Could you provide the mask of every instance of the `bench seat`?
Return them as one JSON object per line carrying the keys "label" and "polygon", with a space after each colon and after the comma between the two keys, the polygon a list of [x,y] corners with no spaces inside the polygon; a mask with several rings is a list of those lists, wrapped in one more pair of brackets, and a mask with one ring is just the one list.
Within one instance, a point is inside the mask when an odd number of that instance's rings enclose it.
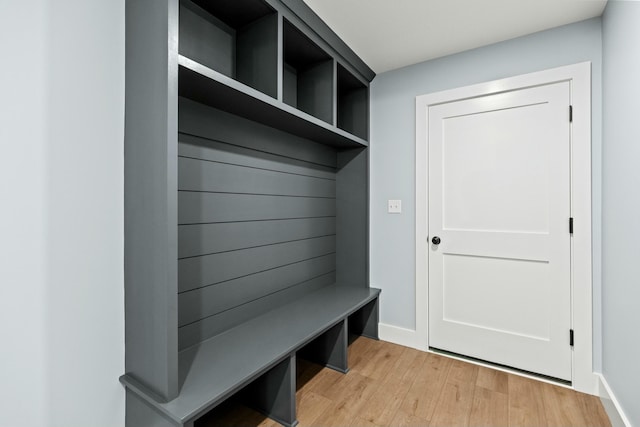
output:
{"label": "bench seat", "polygon": [[[295,353],[333,328],[332,336],[339,336],[340,343],[329,343],[328,348],[321,348],[318,357],[331,367],[346,372],[347,318],[360,310],[356,319],[351,319],[359,334],[377,338],[377,300],[380,290],[376,289],[335,284],[318,290],[239,325],[199,344],[181,351],[179,355],[179,367],[180,377],[183,381],[178,397],[168,402],[161,402],[132,376],[125,374],[120,379],[127,389],[128,393],[132,393],[165,418],[168,426],[191,426],[193,422],[234,394],[261,377],[267,378],[257,393],[266,395],[262,402],[255,402],[258,409],[285,425],[295,425]],[[285,388],[292,389],[275,399],[269,389],[278,389],[277,393],[283,393],[281,381],[289,381]],[[335,350],[340,353],[338,362],[328,359]],[[292,406],[294,411],[292,415],[287,412]],[[286,409],[268,407],[276,405]],[[126,415],[134,416],[135,410]]]}

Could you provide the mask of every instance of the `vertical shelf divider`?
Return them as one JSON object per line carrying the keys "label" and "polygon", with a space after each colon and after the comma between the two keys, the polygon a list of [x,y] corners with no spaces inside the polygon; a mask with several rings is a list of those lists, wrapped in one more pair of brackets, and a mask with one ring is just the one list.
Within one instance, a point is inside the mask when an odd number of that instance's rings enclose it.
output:
{"label": "vertical shelf divider", "polygon": [[278,37],[277,60],[277,101],[284,102],[283,94],[284,90],[284,32],[283,27],[284,23],[284,19],[282,14],[278,12]]}
{"label": "vertical shelf divider", "polygon": [[338,76],[337,71],[338,63],[335,59],[333,62],[333,76],[332,99],[332,107],[333,111],[332,124],[337,127],[338,125]]}

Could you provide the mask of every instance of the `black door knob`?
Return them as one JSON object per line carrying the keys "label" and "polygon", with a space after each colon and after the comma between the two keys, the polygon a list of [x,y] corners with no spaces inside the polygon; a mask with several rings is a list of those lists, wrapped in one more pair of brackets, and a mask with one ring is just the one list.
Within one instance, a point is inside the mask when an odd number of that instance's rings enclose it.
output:
{"label": "black door knob", "polygon": [[435,236],[432,239],[432,243],[435,245],[439,245],[441,243],[441,239],[439,237]]}

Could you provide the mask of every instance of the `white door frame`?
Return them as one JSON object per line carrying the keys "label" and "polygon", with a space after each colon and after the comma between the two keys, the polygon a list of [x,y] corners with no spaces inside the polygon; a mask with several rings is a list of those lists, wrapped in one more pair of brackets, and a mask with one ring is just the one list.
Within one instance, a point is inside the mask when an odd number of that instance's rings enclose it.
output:
{"label": "white door frame", "polygon": [[416,97],[416,279],[415,290],[416,312],[416,347],[428,352],[428,226],[428,116],[429,107],[433,105],[562,81],[569,81],[571,85],[571,104],[573,108],[573,120],[571,132],[571,212],[574,219],[574,232],[571,243],[572,259],[571,272],[572,328],[575,333],[572,368],[572,389],[596,395],[598,390],[597,375],[593,373],[592,282],[591,187],[591,62],[576,64],[420,96]]}

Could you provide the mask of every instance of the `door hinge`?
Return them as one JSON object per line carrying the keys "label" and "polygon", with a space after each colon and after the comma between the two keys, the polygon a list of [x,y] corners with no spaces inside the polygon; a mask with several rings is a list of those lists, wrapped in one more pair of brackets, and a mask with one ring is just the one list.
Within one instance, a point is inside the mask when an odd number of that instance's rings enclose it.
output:
{"label": "door hinge", "polygon": [[569,233],[572,234],[573,234],[573,228],[574,230],[573,222],[574,222],[572,217],[570,217],[569,220]]}
{"label": "door hinge", "polygon": [[569,107],[569,121],[572,122],[573,120],[573,108],[571,104]]}
{"label": "door hinge", "polygon": [[570,346],[573,347],[574,345],[574,330],[572,329],[571,328],[569,332],[569,336]]}

